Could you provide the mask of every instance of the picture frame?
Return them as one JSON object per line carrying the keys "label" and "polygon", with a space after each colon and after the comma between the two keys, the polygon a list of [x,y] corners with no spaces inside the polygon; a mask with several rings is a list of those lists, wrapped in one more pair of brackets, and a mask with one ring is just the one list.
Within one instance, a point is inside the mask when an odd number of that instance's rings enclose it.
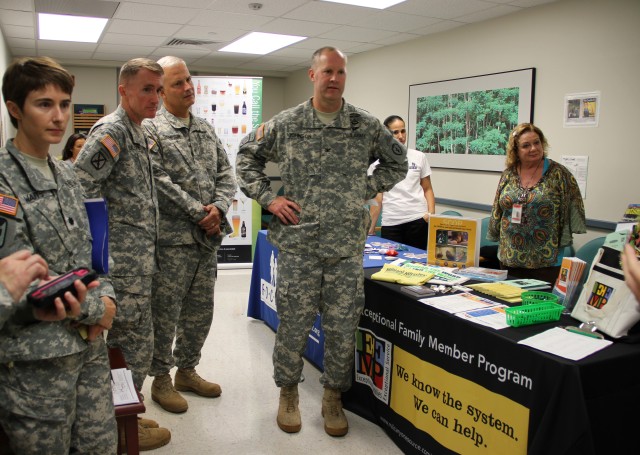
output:
{"label": "picture frame", "polygon": [[426,153],[431,167],[503,172],[505,166],[506,147],[509,133],[518,123],[533,122],[535,83],[535,67],[516,70],[410,85],[409,90],[408,146]]}

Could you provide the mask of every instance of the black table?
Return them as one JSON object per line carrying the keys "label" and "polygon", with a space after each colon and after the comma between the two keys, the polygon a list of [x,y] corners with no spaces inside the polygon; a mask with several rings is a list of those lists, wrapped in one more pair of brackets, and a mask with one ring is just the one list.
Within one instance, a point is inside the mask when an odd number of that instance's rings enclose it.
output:
{"label": "black table", "polygon": [[400,292],[400,286],[369,279],[374,270],[365,270],[366,304],[357,335],[355,384],[343,397],[346,408],[380,425],[405,453],[449,454],[454,453],[511,454],[608,454],[639,453],[634,436],[640,429],[640,346],[618,342],[580,361],[573,361],[517,344],[521,340],[557,325],[574,325],[578,322],[563,314],[560,322],[497,330],[475,324],[426,305]]}
{"label": "black table", "polygon": [[[578,362],[568,360],[521,345],[518,341],[558,325],[577,325],[577,321],[565,315],[559,322],[496,330],[473,323],[428,306],[400,291],[400,286],[369,279],[380,267],[368,268],[365,261],[365,307],[358,331],[354,386],[342,396],[346,408],[380,425],[405,453],[428,454],[610,454],[638,453],[633,435],[640,430],[640,346],[618,342]],[[278,324],[275,296],[277,269],[277,251],[266,239],[266,232],[261,231],[258,237],[247,316],[263,320],[275,331]],[[305,357],[322,370],[323,336],[318,319],[310,332]]]}

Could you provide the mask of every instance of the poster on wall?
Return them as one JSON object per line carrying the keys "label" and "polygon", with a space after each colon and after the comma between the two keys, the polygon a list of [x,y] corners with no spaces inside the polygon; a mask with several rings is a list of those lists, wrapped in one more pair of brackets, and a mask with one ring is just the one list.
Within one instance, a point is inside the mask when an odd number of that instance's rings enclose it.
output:
{"label": "poster on wall", "polygon": [[599,122],[600,104],[600,91],[580,93],[569,94],[565,96],[564,109],[564,127],[597,127]]}
{"label": "poster on wall", "polygon": [[[196,91],[196,100],[192,108],[192,113],[210,123],[225,147],[229,160],[234,169],[239,145],[242,138],[262,122],[262,78],[251,77],[193,76],[192,80]],[[252,200],[248,198],[237,188],[232,204],[227,213],[227,220],[234,231],[225,237],[218,252],[218,262],[222,268],[233,265],[250,266],[252,262],[252,241],[253,223],[259,221],[253,219]]]}

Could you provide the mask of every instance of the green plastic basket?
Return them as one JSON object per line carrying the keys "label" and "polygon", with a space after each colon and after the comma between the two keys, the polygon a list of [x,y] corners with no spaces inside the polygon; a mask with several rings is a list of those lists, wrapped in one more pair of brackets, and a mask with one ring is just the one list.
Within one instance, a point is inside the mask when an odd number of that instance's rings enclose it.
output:
{"label": "green plastic basket", "polygon": [[543,302],[541,303],[535,303],[519,306],[506,308],[505,311],[507,324],[514,327],[517,327],[559,320],[565,306],[552,302]]}
{"label": "green plastic basket", "polygon": [[554,294],[548,292],[536,291],[526,291],[521,294],[522,302],[523,305],[527,305],[541,303],[558,303],[558,296]]}

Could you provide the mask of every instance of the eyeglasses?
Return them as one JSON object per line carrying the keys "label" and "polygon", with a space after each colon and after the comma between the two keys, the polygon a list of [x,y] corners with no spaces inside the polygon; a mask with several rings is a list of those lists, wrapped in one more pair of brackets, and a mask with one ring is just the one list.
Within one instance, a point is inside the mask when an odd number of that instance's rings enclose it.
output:
{"label": "eyeglasses", "polygon": [[402,129],[400,130],[393,130],[391,131],[394,136],[400,134],[400,133],[404,134],[406,133],[406,129]]}

